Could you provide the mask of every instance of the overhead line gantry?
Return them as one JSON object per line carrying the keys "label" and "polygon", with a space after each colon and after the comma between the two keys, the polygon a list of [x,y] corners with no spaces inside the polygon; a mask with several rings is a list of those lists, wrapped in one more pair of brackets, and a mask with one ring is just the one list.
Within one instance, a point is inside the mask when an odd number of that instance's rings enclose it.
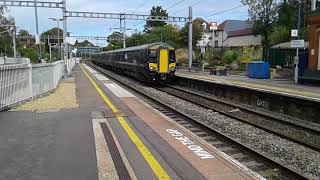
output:
{"label": "overhead line gantry", "polygon": [[[189,17],[185,17],[163,16],[154,16],[137,14],[123,13],[113,13],[95,12],[67,11],[67,1],[63,0],[60,2],[41,1],[33,0],[35,1],[17,0],[0,0],[0,6],[4,6],[27,7],[31,7],[35,8],[36,24],[38,25],[37,14],[37,8],[54,8],[62,10],[63,18],[63,40],[64,44],[66,43],[67,29],[67,18],[75,17],[88,18],[116,19],[123,20],[124,24],[126,20],[146,20],[151,21],[174,22],[180,22],[189,23],[189,68],[191,68],[192,62],[192,19],[193,21],[192,14],[192,7],[189,7]],[[37,37],[39,37],[39,30],[37,25],[36,26]],[[64,54],[66,54],[66,48],[64,48]]]}

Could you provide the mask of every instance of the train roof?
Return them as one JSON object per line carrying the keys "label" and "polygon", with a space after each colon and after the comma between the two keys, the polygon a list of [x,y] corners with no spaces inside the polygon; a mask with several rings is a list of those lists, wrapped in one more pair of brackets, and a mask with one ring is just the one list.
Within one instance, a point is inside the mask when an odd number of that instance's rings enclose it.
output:
{"label": "train roof", "polygon": [[105,52],[101,52],[103,53],[114,53],[121,52],[134,51],[144,49],[149,49],[153,47],[157,46],[158,49],[158,46],[163,47],[169,48],[170,49],[174,49],[174,47],[166,43],[156,42],[157,43],[153,43],[137,46],[126,48],[109,51]]}

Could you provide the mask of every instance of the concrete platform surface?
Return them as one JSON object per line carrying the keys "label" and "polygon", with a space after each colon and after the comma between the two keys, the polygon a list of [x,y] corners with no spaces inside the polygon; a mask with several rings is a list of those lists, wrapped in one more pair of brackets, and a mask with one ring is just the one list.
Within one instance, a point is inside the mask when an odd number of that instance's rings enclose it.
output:
{"label": "concrete platform surface", "polygon": [[189,78],[193,78],[206,81],[211,81],[215,83],[218,83],[231,85],[259,90],[266,91],[270,91],[274,93],[282,94],[286,95],[297,96],[319,100],[320,100],[320,87],[313,86],[309,85],[305,85],[295,84],[293,80],[280,80],[258,79],[252,79],[247,77],[241,76],[229,75],[225,76],[211,75],[207,72],[203,73],[204,72],[190,72],[187,70],[178,70],[176,74],[177,76]]}
{"label": "concrete platform surface", "polygon": [[[13,180],[19,179],[28,180],[51,180],[62,179],[71,180],[75,179],[79,180],[140,179],[191,179],[264,179],[235,161],[178,124],[143,102],[133,94],[124,89],[103,75],[84,64],[82,68],[77,64],[73,72],[75,88],[71,85],[48,96],[14,109],[17,111],[0,112],[0,179]],[[62,100],[56,101],[54,97],[61,98],[70,88],[74,90],[66,101],[71,102],[72,106],[50,106],[46,101],[54,99],[55,104]],[[40,106],[43,102],[48,106]],[[55,96],[57,92],[62,95]]]}

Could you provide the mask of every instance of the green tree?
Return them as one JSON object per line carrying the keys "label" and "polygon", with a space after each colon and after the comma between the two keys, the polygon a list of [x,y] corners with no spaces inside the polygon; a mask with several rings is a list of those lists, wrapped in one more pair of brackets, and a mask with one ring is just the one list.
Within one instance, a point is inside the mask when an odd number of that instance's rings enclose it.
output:
{"label": "green tree", "polygon": [[0,24],[4,25],[5,26],[0,26],[0,56],[1,54],[4,55],[9,56],[13,55],[12,42],[12,36],[11,36],[13,28],[5,25],[14,25],[14,19],[10,16],[5,15],[9,12],[8,11],[7,8],[3,7],[0,7]]}
{"label": "green tree", "polygon": [[248,13],[249,11],[250,20],[253,21],[253,28],[255,33],[263,36],[263,42],[262,42],[264,47],[268,47],[269,45],[269,36],[271,32],[272,28],[272,25],[276,19],[277,18],[279,3],[280,0],[241,0],[243,4],[248,6],[249,8]]}
{"label": "green tree", "polygon": [[273,30],[270,36],[270,44],[273,45],[274,45],[290,41],[291,37],[290,36],[290,29],[288,27],[284,26],[276,26],[272,28],[274,29]]}
{"label": "green tree", "polygon": [[140,32],[135,32],[137,33],[132,34],[132,36],[128,37],[126,41],[127,48],[128,47],[129,47],[141,45],[146,44],[151,42],[151,36],[149,34]]}
{"label": "green tree", "polygon": [[111,45],[115,45],[121,43],[123,38],[123,34],[119,32],[113,32],[112,34],[107,37],[107,42],[113,44]]}
{"label": "green tree", "polygon": [[296,0],[284,0],[279,6],[278,12],[278,16],[276,21],[276,25],[279,26],[281,25],[284,26],[288,27],[288,29],[296,29],[297,27],[297,19],[298,1]]}
{"label": "green tree", "polygon": [[[193,33],[192,45],[193,43],[193,48],[196,48],[196,45],[199,40],[201,40],[202,36],[202,29],[199,25],[195,24],[192,25],[193,30],[192,35]],[[181,29],[180,33],[180,37],[181,47],[188,47],[188,43],[189,37],[188,38],[189,32],[189,27],[187,23],[186,23],[184,27]]]}
{"label": "green tree", "polygon": [[[58,28],[53,28],[51,29],[50,29],[46,31],[41,34],[41,37],[48,37],[48,36],[52,37],[56,37],[57,38],[50,39],[50,43],[58,43],[58,38],[57,40],[58,32]],[[63,41],[63,30],[61,29],[59,29],[59,35],[60,45]]]}
{"label": "green tree", "polygon": [[37,63],[38,61],[38,51],[36,49],[32,48],[20,48],[19,51],[20,52],[22,57],[25,57],[30,59],[32,63]]}
{"label": "green tree", "polygon": [[[298,15],[299,1],[297,0],[284,0],[279,6],[278,12],[278,16],[273,26],[272,31],[270,37],[270,42],[272,45],[287,42],[291,40],[290,30],[293,29],[297,29],[297,17],[298,19],[297,13]],[[306,19],[306,13],[301,10],[301,20],[300,33],[299,31],[300,36],[304,38],[306,41],[308,38],[308,29],[305,22],[304,24],[302,20]],[[305,4],[303,3],[301,8],[304,9]]]}
{"label": "green tree", "polygon": [[161,26],[152,28],[147,34],[145,40],[149,41],[150,42],[162,42],[170,44],[173,46],[178,47],[180,43],[179,42],[179,37],[180,33],[178,28],[172,25],[164,25],[166,26]]}
{"label": "green tree", "polygon": [[159,42],[163,41],[162,42],[170,44],[173,46],[178,47],[180,43],[178,42],[180,41],[179,37],[180,33],[178,28],[172,25],[164,25],[166,26],[161,26],[152,28],[148,33],[137,32],[133,34],[129,37],[127,38],[126,43],[127,47],[129,47],[146,44],[148,43]]}
{"label": "green tree", "polygon": [[30,37],[31,36],[29,32],[26,30],[21,29],[18,33],[18,36],[25,37]]}
{"label": "green tree", "polygon": [[94,44],[87,40],[82,41],[84,42],[78,42],[76,46],[75,44],[76,47],[94,47]]}
{"label": "green tree", "polygon": [[[150,12],[150,15],[153,16],[161,16],[168,17],[168,15],[167,10],[163,9],[162,6],[153,6]],[[151,28],[156,27],[163,26],[167,24],[166,22],[158,21],[146,21],[145,30],[146,31],[150,30]]]}

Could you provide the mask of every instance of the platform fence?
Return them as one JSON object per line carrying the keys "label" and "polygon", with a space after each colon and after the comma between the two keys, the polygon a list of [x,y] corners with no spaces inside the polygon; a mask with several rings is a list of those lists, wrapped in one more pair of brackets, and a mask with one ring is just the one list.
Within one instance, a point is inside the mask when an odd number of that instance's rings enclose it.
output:
{"label": "platform fence", "polygon": [[[279,66],[287,68],[294,68],[294,61],[296,54],[296,49],[294,48],[265,48],[263,54],[264,52],[264,57],[266,57],[266,59],[272,67]],[[309,49],[307,48],[303,48],[299,50],[299,54],[302,55],[308,55],[309,51]]]}
{"label": "platform fence", "polygon": [[69,75],[76,63],[77,59],[71,59],[73,60],[59,61],[53,63],[35,64],[26,63],[22,64],[0,65],[0,111],[4,110],[16,104],[36,97],[53,90],[57,87],[60,80],[65,76]]}
{"label": "platform fence", "polygon": [[30,63],[30,59],[28,58],[14,58],[0,57],[0,65],[7,64],[5,65],[14,64],[21,64]]}

